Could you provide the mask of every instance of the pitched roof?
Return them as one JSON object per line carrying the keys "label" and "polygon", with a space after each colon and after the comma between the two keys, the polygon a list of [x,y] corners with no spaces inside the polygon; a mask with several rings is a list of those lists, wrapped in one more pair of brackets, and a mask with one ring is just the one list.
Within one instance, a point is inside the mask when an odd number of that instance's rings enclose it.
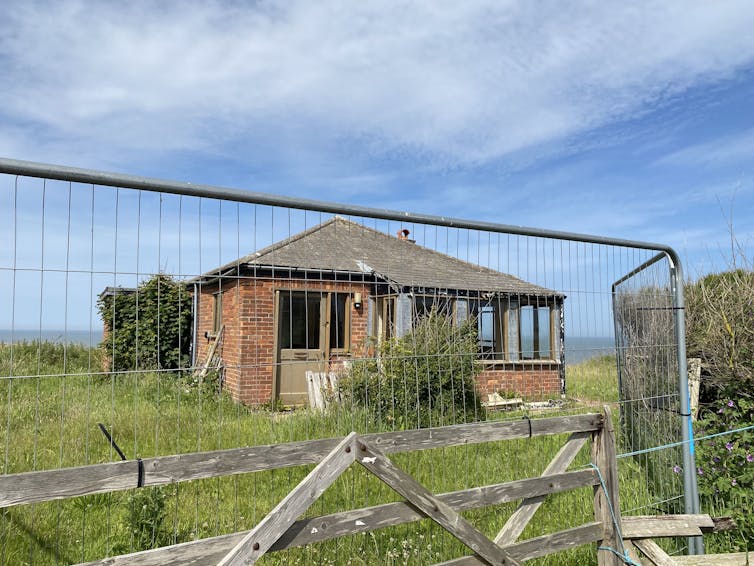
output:
{"label": "pitched roof", "polygon": [[553,296],[560,293],[524,281],[514,276],[469,263],[403,239],[392,236],[341,217],[336,216],[325,222],[212,271],[204,276],[217,275],[238,266],[259,266],[310,271],[338,271],[373,275],[402,287],[465,290]]}

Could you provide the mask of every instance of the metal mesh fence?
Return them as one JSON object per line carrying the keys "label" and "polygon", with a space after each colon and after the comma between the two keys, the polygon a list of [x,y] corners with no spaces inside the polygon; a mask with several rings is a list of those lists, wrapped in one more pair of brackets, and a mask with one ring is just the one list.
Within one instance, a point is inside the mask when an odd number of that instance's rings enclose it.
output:
{"label": "metal mesh fence", "polygon": [[[595,411],[604,403],[619,403],[625,453],[680,440],[675,328],[665,260],[613,285],[659,252],[612,241],[520,232],[491,224],[432,220],[420,216],[291,201],[236,191],[220,195],[194,188],[108,177],[89,182],[64,173],[0,176],[0,211],[4,245],[0,249],[0,386],[0,434],[3,475],[73,467],[128,459],[195,453],[365,433]],[[68,564],[235,532],[255,525],[311,469],[305,466],[19,505],[5,504],[0,519],[0,564]],[[558,437],[397,454],[395,462],[437,493],[540,474],[563,442]],[[425,520],[416,527],[399,527],[271,555],[265,562],[342,564],[438,562],[464,553],[458,543]],[[621,458],[622,506],[627,514],[681,510],[683,479],[672,471],[681,454],[677,447],[637,458]],[[311,516],[399,499],[385,487],[356,469],[340,478],[310,512]],[[593,513],[590,493],[554,496],[524,535],[532,536],[586,521]],[[486,532],[496,532],[516,506],[507,504],[464,514]],[[596,552],[588,548],[547,563],[587,563]],[[573,465],[585,466],[587,453]]]}
{"label": "metal mesh fence", "polygon": [[619,388],[622,426],[626,453],[640,453],[634,456],[646,472],[648,481],[657,495],[657,506],[667,512],[683,512],[682,479],[680,472],[684,464],[681,446],[676,446],[657,451],[648,451],[654,447],[675,444],[681,438],[682,410],[679,392],[675,310],[670,278],[670,267],[667,258],[663,255],[651,259],[649,263],[631,272],[613,284]]}

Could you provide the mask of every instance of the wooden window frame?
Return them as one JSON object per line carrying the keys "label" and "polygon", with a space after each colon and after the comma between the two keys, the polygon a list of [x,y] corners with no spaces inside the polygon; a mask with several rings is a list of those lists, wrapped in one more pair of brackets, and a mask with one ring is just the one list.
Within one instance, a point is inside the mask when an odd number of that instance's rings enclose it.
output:
{"label": "wooden window frame", "polygon": [[212,293],[213,300],[212,307],[212,320],[211,333],[216,336],[223,323],[223,290],[219,290]]}

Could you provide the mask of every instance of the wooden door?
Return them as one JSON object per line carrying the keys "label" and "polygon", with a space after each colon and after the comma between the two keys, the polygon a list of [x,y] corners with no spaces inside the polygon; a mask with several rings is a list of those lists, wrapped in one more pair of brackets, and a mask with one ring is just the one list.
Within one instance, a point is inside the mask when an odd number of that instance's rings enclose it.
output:
{"label": "wooden door", "polygon": [[299,405],[308,403],[307,383],[305,375],[307,370],[321,372],[325,371],[325,316],[326,296],[317,292],[293,291],[280,291],[278,310],[278,355],[277,388],[279,400],[286,405]]}

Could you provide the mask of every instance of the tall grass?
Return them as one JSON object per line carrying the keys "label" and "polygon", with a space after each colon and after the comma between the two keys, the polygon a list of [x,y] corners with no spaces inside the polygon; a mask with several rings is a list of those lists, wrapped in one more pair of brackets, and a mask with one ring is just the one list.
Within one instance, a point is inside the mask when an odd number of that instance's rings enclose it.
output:
{"label": "tall grass", "polygon": [[583,403],[592,404],[615,403],[619,400],[616,358],[611,355],[603,355],[590,358],[578,364],[570,365],[566,367],[566,393],[569,398]]}
{"label": "tall grass", "polygon": [[[13,365],[10,346],[0,345],[0,375],[27,376],[0,381],[4,398],[0,404],[0,425],[4,474],[114,461],[119,458],[96,426],[103,422],[129,458],[172,454],[345,435],[352,430],[367,432],[378,430],[364,411],[336,410],[324,413],[301,410],[283,414],[240,406],[223,393],[197,387],[189,377],[173,372],[100,375],[97,351],[77,346],[30,343],[13,346]],[[303,478],[312,466],[291,468],[68,499],[5,509],[0,519],[0,564],[71,564],[163,544],[198,539],[251,528]],[[440,449],[392,456],[397,465],[438,493],[539,475],[566,439],[563,435]],[[263,562],[273,564],[428,564],[468,553],[462,545],[428,520],[411,525],[385,529],[270,555]],[[402,499],[380,482],[355,465],[330,487],[306,515],[313,516]],[[550,497],[522,536],[529,537],[593,521],[591,489],[582,489]],[[633,463],[621,463],[622,503],[629,508],[641,507],[651,499]],[[512,503],[463,513],[487,535],[494,535],[516,506]],[[588,546],[535,562],[539,564],[587,564],[596,562],[596,548]],[[586,369],[570,374],[570,383],[576,388],[579,377],[594,383],[598,372]],[[573,468],[588,464],[588,450],[582,451]],[[605,390],[589,384],[584,390]]]}

